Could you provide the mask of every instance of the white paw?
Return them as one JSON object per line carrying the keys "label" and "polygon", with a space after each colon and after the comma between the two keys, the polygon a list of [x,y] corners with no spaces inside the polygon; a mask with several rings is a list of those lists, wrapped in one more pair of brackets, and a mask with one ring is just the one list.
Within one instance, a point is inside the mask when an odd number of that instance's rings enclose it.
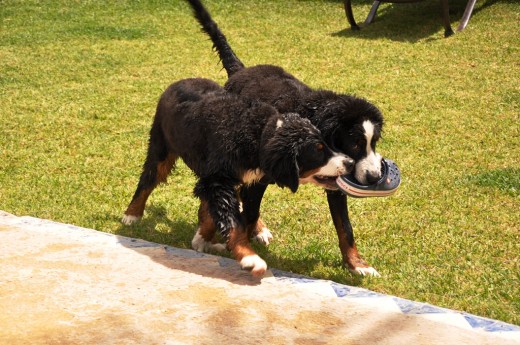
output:
{"label": "white paw", "polygon": [[192,248],[198,252],[205,252],[206,246],[206,242],[200,234],[199,231],[197,231],[192,240]]}
{"label": "white paw", "polygon": [[208,242],[208,249],[214,251],[219,252],[223,252],[227,251],[227,246],[221,243],[215,243]]}
{"label": "white paw", "polygon": [[363,276],[381,277],[381,276],[373,267],[358,267],[354,269],[349,269],[349,270],[351,273]]}
{"label": "white paw", "polygon": [[207,252],[211,250],[218,251],[216,252],[221,252],[226,251],[226,247],[224,244],[218,243],[214,244],[208,241],[204,240],[204,239],[200,234],[198,230],[197,232],[192,240],[192,248],[197,251],[200,252]]}
{"label": "white paw", "polygon": [[254,255],[245,256],[240,262],[242,269],[250,271],[252,275],[256,277],[260,277],[263,276],[267,269],[267,263],[256,254]]}
{"label": "white paw", "polygon": [[122,219],[121,222],[126,225],[130,225],[136,222],[141,218],[136,216],[131,215],[127,215],[125,214]]}
{"label": "white paw", "polygon": [[254,239],[259,243],[268,246],[271,240],[273,240],[273,236],[269,229],[265,227],[263,227],[256,235]]}

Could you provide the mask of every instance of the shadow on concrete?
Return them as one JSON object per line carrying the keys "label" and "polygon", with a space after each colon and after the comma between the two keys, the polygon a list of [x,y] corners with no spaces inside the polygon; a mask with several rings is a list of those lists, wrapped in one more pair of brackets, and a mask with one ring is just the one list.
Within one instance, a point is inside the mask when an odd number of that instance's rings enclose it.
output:
{"label": "shadow on concrete", "polygon": [[[259,280],[254,278],[246,271],[241,271],[239,265],[229,253],[210,253],[218,257],[219,269],[213,270],[197,265],[187,265],[183,263],[184,259],[203,258],[208,255],[191,250],[191,242],[197,226],[196,213],[190,218],[194,221],[186,221],[182,216],[177,220],[168,219],[166,207],[149,204],[146,209],[146,213],[142,220],[129,226],[121,224],[115,232],[123,246],[135,250],[144,255],[148,255],[154,260],[172,269],[179,269],[200,275],[205,275],[214,278],[227,280],[239,285],[259,285]],[[314,267],[325,264],[319,258],[312,256],[296,260],[271,253],[269,248],[251,241],[256,252],[267,262],[269,268],[275,268],[299,274],[302,266],[312,271]],[[345,269],[342,276],[326,277],[330,279],[354,286],[361,286],[364,278],[352,275]],[[142,249],[148,247],[161,247],[172,254],[171,260],[166,260],[161,256],[158,260],[156,252]],[[339,256],[335,261],[327,264],[335,266],[341,266],[341,260]],[[113,217],[114,222],[120,218]]]}

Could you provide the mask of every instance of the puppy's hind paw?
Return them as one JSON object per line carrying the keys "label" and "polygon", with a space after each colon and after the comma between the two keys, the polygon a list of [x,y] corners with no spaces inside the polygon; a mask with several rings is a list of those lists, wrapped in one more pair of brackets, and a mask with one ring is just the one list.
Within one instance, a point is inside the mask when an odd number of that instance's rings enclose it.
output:
{"label": "puppy's hind paw", "polygon": [[250,271],[253,276],[258,277],[262,277],[265,273],[267,269],[267,265],[265,261],[255,254],[256,255],[249,255],[244,257],[240,262],[242,269]]}
{"label": "puppy's hind paw", "polygon": [[200,252],[207,252],[211,250],[218,252],[223,252],[227,250],[225,245],[220,243],[214,243],[206,241],[204,239],[200,234],[198,231],[197,232],[192,240],[192,247],[195,251]]}
{"label": "puppy's hind paw", "polygon": [[131,215],[124,214],[121,220],[122,223],[126,225],[130,225],[136,223],[138,220],[139,222],[140,217],[135,216]]}

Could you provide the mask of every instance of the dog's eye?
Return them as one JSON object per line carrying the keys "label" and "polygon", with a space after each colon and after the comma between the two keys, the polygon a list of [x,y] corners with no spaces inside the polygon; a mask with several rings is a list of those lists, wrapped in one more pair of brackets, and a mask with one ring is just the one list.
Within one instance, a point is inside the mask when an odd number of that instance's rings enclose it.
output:
{"label": "dog's eye", "polygon": [[359,140],[355,143],[354,148],[355,149],[357,150],[364,146],[364,140]]}
{"label": "dog's eye", "polygon": [[324,149],[324,145],[322,143],[318,143],[317,145],[316,143],[316,148],[318,151],[322,151]]}

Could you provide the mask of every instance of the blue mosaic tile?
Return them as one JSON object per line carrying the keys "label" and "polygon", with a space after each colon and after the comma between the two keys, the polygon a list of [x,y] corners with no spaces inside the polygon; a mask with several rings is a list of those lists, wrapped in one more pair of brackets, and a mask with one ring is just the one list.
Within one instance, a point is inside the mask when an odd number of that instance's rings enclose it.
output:
{"label": "blue mosaic tile", "polygon": [[488,332],[507,331],[511,331],[520,332],[520,327],[502,322],[490,319],[488,319],[469,314],[462,314],[472,328],[482,329]]}
{"label": "blue mosaic tile", "polygon": [[386,297],[386,296],[369,290],[355,287],[352,287],[332,282],[331,285],[332,288],[338,297],[358,297],[356,298],[364,297],[377,298],[382,297]]}
{"label": "blue mosaic tile", "polygon": [[445,313],[450,312],[449,310],[437,307],[427,304],[394,297],[393,299],[399,307],[404,314],[424,314]]}
{"label": "blue mosaic tile", "polygon": [[337,284],[333,283],[332,286],[333,289],[337,296],[338,297],[344,297],[350,295],[351,291],[351,289],[350,287]]}
{"label": "blue mosaic tile", "polygon": [[286,281],[294,284],[298,284],[315,283],[319,281],[318,279],[311,278],[301,275],[289,272],[285,272],[280,270],[274,269],[270,269],[276,279]]}

